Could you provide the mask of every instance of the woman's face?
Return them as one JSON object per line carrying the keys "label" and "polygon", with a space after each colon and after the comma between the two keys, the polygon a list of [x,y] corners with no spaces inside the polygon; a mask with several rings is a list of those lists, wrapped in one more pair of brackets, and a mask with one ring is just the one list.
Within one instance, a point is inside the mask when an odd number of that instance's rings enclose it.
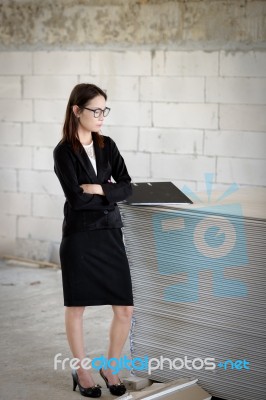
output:
{"label": "woman's face", "polygon": [[[84,131],[91,132],[98,132],[100,131],[103,124],[104,119],[103,112],[99,112],[100,110],[104,110],[106,106],[106,102],[104,97],[100,95],[98,95],[88,102],[85,106],[86,108],[80,110],[75,114],[77,115],[78,113],[80,126]],[[98,112],[100,115],[95,117],[93,111],[90,110],[96,110],[99,109]]]}

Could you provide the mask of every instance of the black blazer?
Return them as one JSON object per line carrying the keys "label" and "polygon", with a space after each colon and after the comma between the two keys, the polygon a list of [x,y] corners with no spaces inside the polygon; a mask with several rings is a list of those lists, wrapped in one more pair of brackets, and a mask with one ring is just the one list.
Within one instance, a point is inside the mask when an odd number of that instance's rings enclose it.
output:
{"label": "black blazer", "polygon": [[[115,143],[110,137],[104,136],[104,148],[101,149],[94,139],[94,146],[96,159],[97,175],[84,149],[80,152],[75,152],[69,142],[60,142],[55,148],[53,153],[54,157],[54,170],[60,182],[66,198],[64,208],[63,237],[75,232],[97,229],[120,228],[123,226],[117,202],[124,200],[132,194],[131,181],[124,160],[119,151]],[[88,194],[84,192],[80,185],[89,183],[101,185],[105,196]],[[116,183],[109,183],[112,176]]]}

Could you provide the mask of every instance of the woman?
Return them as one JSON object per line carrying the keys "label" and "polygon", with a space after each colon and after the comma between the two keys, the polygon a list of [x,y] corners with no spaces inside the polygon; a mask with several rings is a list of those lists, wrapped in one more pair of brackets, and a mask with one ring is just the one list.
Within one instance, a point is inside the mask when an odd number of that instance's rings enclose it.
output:
{"label": "woman", "polygon": [[[80,359],[78,370],[72,370],[73,390],[78,386],[81,394],[87,397],[101,397],[101,387],[95,384],[89,370],[82,367],[81,362],[85,355],[83,336],[83,314],[86,306],[111,304],[113,311],[113,319],[110,328],[108,358],[120,358],[122,350],[128,336],[133,309],[133,299],[130,272],[121,232],[122,223],[118,207],[116,203],[125,199],[131,194],[131,180],[122,156],[113,140],[99,133],[104,121],[110,110],[106,105],[107,94],[94,84],[78,84],[73,89],[67,106],[62,139],[54,150],[55,172],[60,182],[66,198],[64,209],[63,234],[60,251],[65,312],[65,321],[67,337],[73,357]],[[113,374],[110,368],[100,369],[100,373],[111,393],[118,397],[127,391],[117,375]],[[116,183],[111,183],[112,176]]]}

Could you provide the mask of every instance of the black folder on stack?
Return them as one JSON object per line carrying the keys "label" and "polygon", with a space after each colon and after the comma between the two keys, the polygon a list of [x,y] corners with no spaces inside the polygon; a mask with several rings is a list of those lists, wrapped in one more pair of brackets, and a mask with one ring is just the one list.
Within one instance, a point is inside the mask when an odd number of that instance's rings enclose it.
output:
{"label": "black folder on stack", "polygon": [[194,203],[179,189],[171,182],[140,182],[138,183],[132,183],[132,187],[133,191],[132,195],[127,199],[126,203],[133,205],[153,205],[172,204],[185,203],[190,204]]}

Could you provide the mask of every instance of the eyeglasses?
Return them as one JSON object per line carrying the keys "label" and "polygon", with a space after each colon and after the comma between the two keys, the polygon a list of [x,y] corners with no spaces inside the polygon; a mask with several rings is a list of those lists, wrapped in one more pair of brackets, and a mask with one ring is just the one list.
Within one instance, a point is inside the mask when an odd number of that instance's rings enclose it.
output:
{"label": "eyeglasses", "polygon": [[97,118],[99,118],[102,114],[106,118],[110,111],[110,108],[106,107],[104,110],[100,108],[92,109],[91,109],[87,107],[82,107],[85,109],[92,111],[94,113],[94,117]]}

